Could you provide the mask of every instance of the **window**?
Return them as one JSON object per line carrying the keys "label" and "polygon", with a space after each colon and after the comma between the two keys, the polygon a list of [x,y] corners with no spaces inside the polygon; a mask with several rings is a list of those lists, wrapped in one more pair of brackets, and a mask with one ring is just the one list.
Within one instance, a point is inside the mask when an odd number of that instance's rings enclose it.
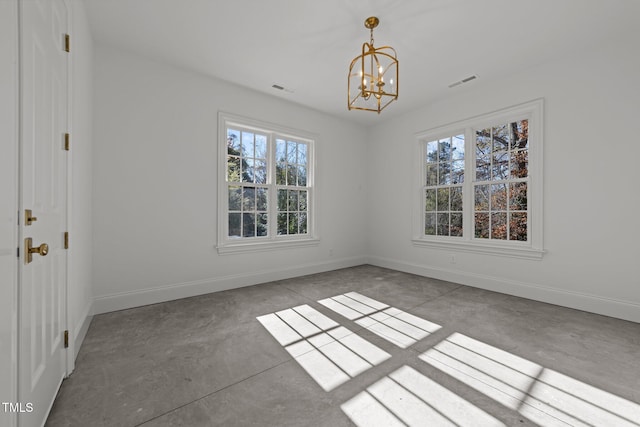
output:
{"label": "window", "polygon": [[463,235],[463,202],[462,198],[464,177],[464,134],[454,136],[426,142],[426,165],[425,212],[425,235],[451,236],[459,237]]}
{"label": "window", "polygon": [[219,139],[219,202],[218,251],[222,254],[250,250],[260,250],[293,245],[315,244],[317,240],[313,233],[313,137],[305,133],[220,112],[219,119],[220,134]]}
{"label": "window", "polygon": [[414,244],[449,249],[490,253],[525,258],[542,258],[542,100],[525,104],[417,134],[419,161],[416,186],[420,188],[419,205],[416,204],[414,219]]}

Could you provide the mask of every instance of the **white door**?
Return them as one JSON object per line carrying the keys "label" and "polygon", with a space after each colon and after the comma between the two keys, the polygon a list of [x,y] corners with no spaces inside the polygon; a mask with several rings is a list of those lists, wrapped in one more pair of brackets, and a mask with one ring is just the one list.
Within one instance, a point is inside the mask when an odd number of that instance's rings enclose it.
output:
{"label": "white door", "polygon": [[[67,30],[67,10],[64,0],[20,0],[21,72],[21,124],[20,219],[21,251],[19,290],[18,398],[24,406],[24,412],[18,414],[18,426],[42,426],[66,371],[64,343],[64,333],[66,322],[66,303],[67,255],[64,244],[67,216],[67,153],[65,149],[65,135],[67,131],[68,59],[64,41]],[[33,247],[43,249],[40,254],[34,253],[29,264],[26,238],[31,238]],[[28,208],[36,219],[29,225],[24,214]],[[43,244],[48,245],[48,251],[44,250]]]}

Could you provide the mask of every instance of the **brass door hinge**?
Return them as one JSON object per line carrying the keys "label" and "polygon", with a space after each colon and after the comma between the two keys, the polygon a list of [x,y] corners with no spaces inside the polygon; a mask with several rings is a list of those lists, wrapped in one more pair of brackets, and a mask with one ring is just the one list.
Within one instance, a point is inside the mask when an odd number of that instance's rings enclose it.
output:
{"label": "brass door hinge", "polygon": [[65,34],[64,37],[64,48],[65,52],[70,52],[70,38],[69,34]]}
{"label": "brass door hinge", "polygon": [[66,330],[64,332],[64,348],[68,348],[69,346],[69,332],[70,331]]}
{"label": "brass door hinge", "polygon": [[66,231],[64,233],[64,249],[69,249],[69,233],[70,232]]}
{"label": "brass door hinge", "polygon": [[69,151],[70,149],[70,135],[69,133],[65,133],[64,136],[64,147],[65,151]]}

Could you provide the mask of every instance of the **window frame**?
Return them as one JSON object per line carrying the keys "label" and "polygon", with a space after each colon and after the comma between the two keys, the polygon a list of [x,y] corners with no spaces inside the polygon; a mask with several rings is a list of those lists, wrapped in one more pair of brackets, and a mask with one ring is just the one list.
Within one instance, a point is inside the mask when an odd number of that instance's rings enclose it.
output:
{"label": "window frame", "polygon": [[[545,253],[543,242],[543,99],[537,99],[525,103],[451,123],[424,131],[415,134],[414,157],[415,161],[413,170],[414,189],[420,196],[414,197],[413,208],[413,235],[412,242],[414,246],[528,259],[541,259]],[[474,194],[476,153],[475,146],[475,131],[524,119],[529,120],[529,143],[528,188],[529,192],[527,209],[528,219],[527,229],[528,241],[475,238],[474,230]],[[426,172],[425,161],[427,153],[426,146],[429,141],[463,134],[465,139],[463,198],[463,237],[425,235],[425,206]]]}
{"label": "window frame", "polygon": [[[218,115],[218,152],[217,221],[217,250],[219,254],[230,254],[314,245],[318,244],[315,209],[315,143],[318,137],[312,133],[220,111]],[[259,133],[267,136],[266,160],[267,170],[266,183],[237,183],[241,187],[264,187],[268,189],[267,206],[267,236],[239,237],[229,237],[229,187],[235,184],[228,181],[227,166],[227,128],[230,128]],[[307,144],[307,172],[306,187],[276,184],[276,139]],[[307,233],[279,235],[277,231],[278,205],[277,200],[278,188],[294,189],[307,190]]]}

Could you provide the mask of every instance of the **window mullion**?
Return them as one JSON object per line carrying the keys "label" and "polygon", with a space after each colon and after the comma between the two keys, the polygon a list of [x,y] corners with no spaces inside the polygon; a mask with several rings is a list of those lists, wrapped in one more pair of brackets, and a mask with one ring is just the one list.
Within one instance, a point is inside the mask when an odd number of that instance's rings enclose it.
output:
{"label": "window mullion", "polygon": [[475,170],[476,154],[474,133],[472,129],[468,128],[464,132],[465,138],[465,177],[463,189],[463,239],[469,241],[473,239],[474,231],[474,192]]}
{"label": "window mullion", "polygon": [[276,174],[275,159],[275,137],[273,133],[268,134],[267,149],[267,167],[269,171],[267,179],[268,191],[269,196],[268,199],[267,215],[268,227],[268,235],[270,240],[275,239],[277,230],[276,228],[277,224],[277,195],[275,175]]}

